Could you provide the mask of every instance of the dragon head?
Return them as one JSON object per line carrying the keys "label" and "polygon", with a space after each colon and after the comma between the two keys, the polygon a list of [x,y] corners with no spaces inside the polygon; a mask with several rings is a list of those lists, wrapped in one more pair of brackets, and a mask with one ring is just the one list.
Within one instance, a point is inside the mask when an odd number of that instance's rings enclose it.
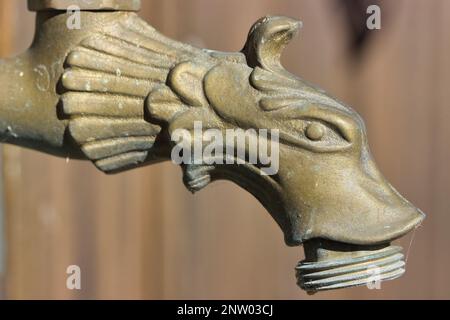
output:
{"label": "dragon head", "polygon": [[[264,130],[276,134],[276,139],[262,138],[272,152],[271,162],[277,161],[276,171],[269,175],[263,169],[266,164],[260,158],[261,148],[252,148],[251,139],[245,140],[242,148],[238,150],[227,142],[200,160],[184,149],[182,156],[192,160],[183,163],[185,184],[192,191],[198,191],[217,179],[232,180],[253,194],[268,210],[283,230],[288,245],[305,245],[306,258],[297,268],[299,284],[308,291],[331,289],[366,284],[375,269],[381,280],[396,278],[404,272],[401,249],[389,244],[421,223],[425,215],[400,195],[379,172],[370,153],[364,124],[357,112],[285,70],[280,61],[282,51],[301,26],[298,21],[284,17],[267,17],[260,20],[252,27],[246,44],[241,53],[224,53],[199,49],[167,39],[131,14],[126,20],[83,42],[82,47],[69,55],[68,63],[71,67],[63,77],[63,86],[70,91],[63,98],[64,111],[73,117],[69,126],[70,134],[99,168],[105,171],[115,171],[153,161],[158,143],[165,136],[176,142],[182,137],[192,146],[200,145],[202,157],[212,140],[224,142],[229,131]],[[91,136],[92,126],[98,127],[104,121],[105,133],[100,138]],[[200,122],[202,130],[214,129],[215,134],[196,136],[195,132]],[[87,110],[85,101],[96,101],[101,108]],[[121,106],[121,111],[111,105]]]}

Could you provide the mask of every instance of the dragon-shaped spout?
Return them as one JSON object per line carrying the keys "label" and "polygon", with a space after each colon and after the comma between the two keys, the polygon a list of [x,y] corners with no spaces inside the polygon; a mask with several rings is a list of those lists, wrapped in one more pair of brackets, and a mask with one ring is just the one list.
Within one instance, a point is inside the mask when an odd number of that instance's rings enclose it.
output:
{"label": "dragon-shaped spout", "polygon": [[[67,30],[65,26],[67,15],[64,11],[39,12],[37,35],[32,48],[22,56],[0,64],[0,86],[4,92],[0,98],[0,125],[6,141],[63,156],[90,160],[105,173],[114,173],[170,159],[174,143],[171,138],[178,129],[193,131],[197,121],[206,129],[216,129],[223,133],[230,129],[259,129],[278,130],[280,140],[268,142],[279,149],[279,171],[273,175],[262,174],[261,164],[183,163],[185,185],[194,193],[216,180],[229,179],[252,193],[267,209],[282,229],[288,246],[304,245],[307,258],[296,267],[299,285],[307,291],[327,290],[365,284],[376,275],[380,281],[396,278],[405,272],[401,248],[389,244],[420,224],[424,217],[423,213],[408,202],[382,177],[370,155],[364,123],[357,113],[342,103],[285,70],[280,61],[283,49],[297,33],[302,23],[288,17],[265,17],[253,25],[243,51],[235,53],[226,53],[196,48],[164,37],[132,12],[93,12],[91,7],[82,16],[84,23],[82,30]],[[50,1],[54,9],[61,9],[59,1]],[[245,154],[254,152],[248,147]]]}

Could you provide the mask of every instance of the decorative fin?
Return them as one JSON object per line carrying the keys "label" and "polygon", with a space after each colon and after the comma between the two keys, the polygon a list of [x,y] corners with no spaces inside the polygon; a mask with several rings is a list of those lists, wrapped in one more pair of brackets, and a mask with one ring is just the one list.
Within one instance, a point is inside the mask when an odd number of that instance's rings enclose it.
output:
{"label": "decorative fin", "polygon": [[69,128],[72,136],[79,142],[84,143],[101,140],[119,138],[136,137],[149,136],[156,136],[159,132],[159,128],[141,119],[113,119],[93,117],[81,117],[71,121]]}
{"label": "decorative fin", "polygon": [[161,128],[144,120],[146,106],[153,120],[167,121],[180,112],[186,112],[189,106],[203,106],[207,104],[202,87],[202,76],[207,68],[187,61],[199,60],[208,65],[217,59],[209,55],[206,51],[176,42],[163,36],[135,15],[129,15],[102,29],[101,33],[88,35],[66,58],[66,69],[60,81],[66,92],[61,97],[62,112],[69,118],[68,132],[80,146],[86,157],[94,162],[104,172],[116,172],[137,166],[154,157],[153,146]]}
{"label": "decorative fin", "polygon": [[130,78],[159,81],[160,82],[165,80],[167,74],[163,68],[158,68],[148,65],[146,65],[119,57],[111,56],[105,53],[100,52],[88,49],[80,48],[70,54],[67,59],[66,62],[73,67],[77,67],[92,70],[102,70],[102,72],[109,73],[118,76],[125,76]]}
{"label": "decorative fin", "polygon": [[[158,127],[143,120],[143,101],[138,99],[124,96],[112,96],[108,94],[69,92],[62,96],[63,109],[66,115],[72,116],[67,129],[73,139],[79,143],[82,150],[88,159],[92,160],[99,169],[105,172],[117,172],[140,165],[151,156],[150,152],[161,129]],[[92,109],[92,104],[98,107]]]}
{"label": "decorative fin", "polygon": [[149,114],[151,118],[168,123],[170,123],[174,117],[176,117],[179,113],[183,113],[189,110],[189,107],[184,104],[177,95],[175,95],[173,91],[165,85],[161,85],[161,86],[155,89],[148,97],[146,103],[146,107]]}
{"label": "decorative fin", "polygon": [[72,117],[80,116],[103,117],[109,118],[114,117],[122,118],[125,111],[129,117],[143,118],[144,114],[144,111],[142,107],[142,99],[133,97],[125,96],[103,94],[76,92],[69,92],[62,96],[63,113]]}
{"label": "decorative fin", "polygon": [[147,150],[152,148],[156,140],[152,137],[128,137],[126,138],[116,138],[108,140],[102,140],[98,142],[86,143],[83,147],[83,151],[92,159],[97,160],[106,158],[112,156],[139,150]]}
{"label": "decorative fin", "polygon": [[101,34],[98,34],[86,39],[81,43],[84,48],[95,50],[101,53],[104,53],[110,56],[121,58],[136,63],[143,65],[149,65],[158,68],[171,68],[176,61],[176,58],[168,55],[162,55],[125,41],[114,37]]}
{"label": "decorative fin", "polygon": [[116,156],[108,158],[103,159],[96,162],[95,161],[95,165],[101,170],[108,173],[114,173],[133,168],[138,166],[144,163],[148,158],[148,152],[129,152],[131,153],[126,153]]}
{"label": "decorative fin", "polygon": [[82,92],[94,92],[99,93],[125,95],[144,99],[152,89],[156,83],[151,80],[135,79],[129,77],[113,75],[103,71],[95,71],[84,69],[67,69],[62,78],[62,85],[68,90]]}

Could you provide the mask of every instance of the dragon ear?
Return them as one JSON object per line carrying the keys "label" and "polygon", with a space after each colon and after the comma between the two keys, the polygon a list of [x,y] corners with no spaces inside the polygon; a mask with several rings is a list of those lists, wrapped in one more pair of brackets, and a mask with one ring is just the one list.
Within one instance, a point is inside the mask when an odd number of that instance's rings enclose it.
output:
{"label": "dragon ear", "polygon": [[282,16],[268,16],[257,21],[253,26],[250,31],[247,42],[242,52],[246,55],[248,65],[253,68],[260,67],[269,71],[284,73],[284,69],[281,64],[281,56],[284,49],[295,35],[297,34],[302,25],[300,21],[290,18]]}

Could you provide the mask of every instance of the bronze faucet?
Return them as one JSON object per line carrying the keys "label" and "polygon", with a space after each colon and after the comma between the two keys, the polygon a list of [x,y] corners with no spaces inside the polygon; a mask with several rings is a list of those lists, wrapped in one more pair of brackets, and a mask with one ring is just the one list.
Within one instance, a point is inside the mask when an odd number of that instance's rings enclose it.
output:
{"label": "bronze faucet", "polygon": [[[282,51],[299,30],[301,23],[288,17],[264,17],[253,26],[244,49],[236,53],[226,53],[197,48],[170,39],[160,34],[136,15],[141,1],[127,0],[33,0],[28,2],[30,10],[37,11],[36,34],[31,49],[15,58],[0,61],[0,129],[1,141],[72,159],[89,160],[106,173],[114,173],[170,159],[174,144],[172,135],[179,129],[193,131],[197,121],[206,129],[219,129],[223,134],[230,129],[267,129],[279,131],[279,141],[270,141],[271,147],[279,147],[279,170],[273,175],[263,174],[261,163],[220,164],[186,163],[182,165],[185,185],[195,193],[217,179],[229,179],[250,192],[264,205],[284,232],[286,243],[291,246],[304,245],[306,258],[296,267],[298,284],[309,292],[364,285],[372,281],[395,279],[403,274],[405,265],[400,247],[391,245],[392,241],[404,235],[421,223],[425,215],[407,201],[385,180],[376,167],[369,150],[364,123],[357,113],[339,101],[285,70],[280,61]],[[74,4],[80,8],[81,28],[68,28],[67,22],[73,13],[66,10]],[[235,150],[226,157],[236,157]]]}

